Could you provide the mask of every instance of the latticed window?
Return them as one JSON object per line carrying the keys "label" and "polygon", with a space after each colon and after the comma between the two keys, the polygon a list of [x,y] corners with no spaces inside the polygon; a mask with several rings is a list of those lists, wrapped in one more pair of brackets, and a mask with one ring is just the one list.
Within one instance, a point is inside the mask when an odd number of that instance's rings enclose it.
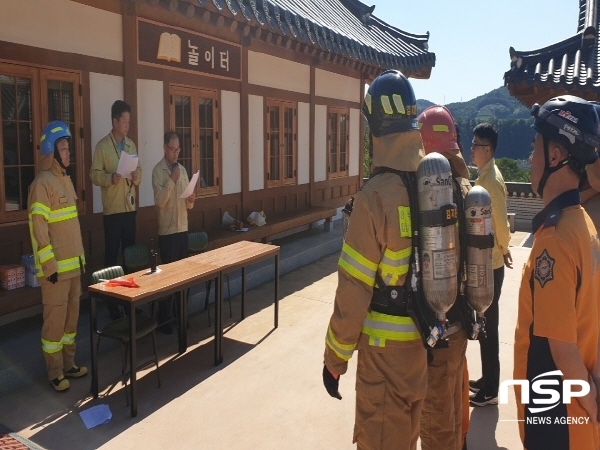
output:
{"label": "latticed window", "polygon": [[75,73],[40,69],[10,64],[0,64],[0,149],[2,153],[0,168],[2,179],[0,186],[0,222],[12,222],[27,219],[27,199],[29,186],[35,177],[39,139],[43,127],[51,120],[61,120],[68,124],[73,137],[70,144],[71,162],[68,172],[72,179],[79,198],[79,210],[83,209],[84,196],[81,157],[81,103],[79,74]]}
{"label": "latticed window", "polygon": [[266,147],[266,169],[267,187],[272,187],[296,183],[297,169],[297,108],[295,103],[273,100],[268,100],[267,105],[267,124]]}
{"label": "latticed window", "polygon": [[332,178],[348,176],[348,160],[349,138],[349,113],[347,108],[329,108],[328,115],[328,177]]}
{"label": "latticed window", "polygon": [[171,86],[171,126],[179,135],[181,149],[178,161],[185,167],[190,179],[196,171],[200,170],[200,178],[196,188],[196,193],[202,196],[219,194],[219,158],[217,109],[218,105],[215,92],[177,86]]}

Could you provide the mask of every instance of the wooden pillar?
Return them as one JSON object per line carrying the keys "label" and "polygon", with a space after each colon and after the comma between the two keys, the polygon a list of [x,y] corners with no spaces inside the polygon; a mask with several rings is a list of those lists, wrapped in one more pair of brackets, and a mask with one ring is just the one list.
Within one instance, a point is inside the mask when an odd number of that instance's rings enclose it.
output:
{"label": "wooden pillar", "polygon": [[246,212],[246,206],[245,202],[248,197],[249,189],[249,125],[249,110],[248,77],[248,48],[250,41],[249,37],[242,40],[241,65],[241,70],[242,74],[240,94],[240,112],[241,116],[240,120],[241,134],[241,183],[242,187],[241,194],[241,212],[245,218]]}
{"label": "wooden pillar", "polygon": [[[364,123],[365,121],[360,109],[359,112],[359,134],[360,132],[359,141],[359,174],[358,187],[359,189],[363,186],[363,182],[364,174],[363,176],[364,156],[364,136],[365,128]],[[360,106],[362,109],[362,102],[364,101],[365,89],[365,80],[364,75],[361,71],[360,82]]]}
{"label": "wooden pillar", "polygon": [[310,67],[310,105],[309,112],[310,110],[309,119],[309,205],[313,207],[313,198],[315,182],[315,172],[314,168],[315,162],[315,128],[316,106],[316,95],[315,78],[316,80],[315,71],[315,60],[314,57]]}
{"label": "wooden pillar", "polygon": [[133,2],[129,0],[122,0],[122,31],[123,53],[123,75],[124,101],[130,105],[131,109],[131,122],[128,136],[138,145],[137,106],[137,48],[138,44],[137,29],[137,2]]}

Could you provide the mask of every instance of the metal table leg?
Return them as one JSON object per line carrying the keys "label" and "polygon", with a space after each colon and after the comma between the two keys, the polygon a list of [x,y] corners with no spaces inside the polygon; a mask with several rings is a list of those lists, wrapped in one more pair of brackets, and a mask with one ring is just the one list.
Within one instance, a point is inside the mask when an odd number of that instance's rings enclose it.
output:
{"label": "metal table leg", "polygon": [[137,359],[136,318],[136,314],[134,302],[130,302],[130,313],[129,317],[130,339],[129,346],[130,344],[130,377],[131,407],[131,417],[137,417],[137,392],[136,369],[137,371],[136,363]]}
{"label": "metal table leg", "polygon": [[92,373],[91,386],[91,392],[94,398],[98,398],[98,368],[97,341],[98,337],[96,332],[97,328],[97,309],[96,300],[93,295],[90,294],[90,332],[91,354],[91,369]]}

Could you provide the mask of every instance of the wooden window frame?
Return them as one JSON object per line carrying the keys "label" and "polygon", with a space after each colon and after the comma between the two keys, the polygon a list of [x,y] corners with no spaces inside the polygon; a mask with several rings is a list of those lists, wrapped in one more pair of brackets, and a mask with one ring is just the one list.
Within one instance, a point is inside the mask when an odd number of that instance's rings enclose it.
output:
{"label": "wooden window frame", "polygon": [[[265,121],[264,165],[266,185],[267,188],[279,187],[289,185],[297,185],[298,153],[298,112],[297,102],[293,101],[274,99],[266,99],[265,116]],[[279,113],[279,142],[281,142],[279,150],[279,172],[282,178],[276,179],[271,179],[270,166],[270,143],[271,125],[270,108],[275,107],[280,108]],[[290,108],[293,110],[292,139],[292,177],[285,178],[285,146],[284,142],[285,130],[284,126],[285,122],[285,108]]]}
{"label": "wooden window frame", "polygon": [[[350,119],[349,108],[333,107],[328,107],[327,116],[327,149],[326,156],[327,178],[330,179],[348,177],[349,171],[349,146],[350,124]],[[345,170],[340,170],[341,148],[342,137],[341,122],[341,116],[346,115],[346,134],[345,138],[346,148],[346,166]],[[331,168],[331,148],[332,142],[331,115],[337,114],[336,145],[336,158],[335,167]]]}
{"label": "wooden window frame", "polygon": [[69,150],[75,153],[75,170],[77,175],[74,186],[78,198],[77,201],[78,210],[81,214],[85,212],[85,181],[88,175],[84,173],[84,163],[83,150],[84,146],[83,137],[82,114],[82,94],[81,77],[79,73],[53,70],[40,70],[40,77],[41,99],[41,110],[42,124],[49,123],[48,110],[47,89],[48,81],[52,81],[69,82],[73,83],[74,123],[74,133],[71,139]]}
{"label": "wooden window frame", "polygon": [[[48,112],[47,87],[48,81],[73,82],[73,113],[75,136],[73,136],[70,150],[75,152],[75,163],[76,181],[75,190],[78,198],[77,205],[80,213],[85,212],[85,183],[86,175],[84,171],[84,144],[81,131],[83,125],[82,108],[81,75],[80,71],[65,71],[9,62],[0,61],[0,74],[31,79],[31,117],[32,129],[34,174],[38,172],[40,163],[39,142],[42,129],[48,122]],[[4,156],[0,160],[0,171],[3,180],[0,184],[0,224],[8,224],[26,221],[28,217],[28,209],[21,209],[14,211],[6,211],[5,199],[4,170]],[[4,154],[3,131],[0,126],[0,149]]]}
{"label": "wooden window frame", "polygon": [[187,175],[191,178],[196,171],[200,170],[200,124],[198,107],[200,98],[210,98],[213,102],[213,128],[213,147],[214,151],[213,160],[213,168],[215,176],[215,186],[201,187],[200,181],[196,184],[195,193],[197,197],[207,197],[220,195],[221,189],[221,152],[219,121],[219,97],[217,91],[185,86],[171,84],[169,87],[170,109],[170,129],[176,130],[175,115],[175,104],[173,100],[173,95],[182,96],[186,96],[190,98],[191,123],[191,164],[192,172]]}

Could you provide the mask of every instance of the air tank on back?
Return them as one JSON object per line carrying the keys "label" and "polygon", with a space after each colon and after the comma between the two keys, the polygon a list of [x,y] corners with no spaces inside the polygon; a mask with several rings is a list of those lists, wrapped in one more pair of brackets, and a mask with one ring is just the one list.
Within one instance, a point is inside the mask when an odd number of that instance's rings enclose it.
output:
{"label": "air tank on back", "polygon": [[466,292],[468,301],[476,314],[476,319],[471,332],[471,338],[475,340],[480,332],[484,332],[485,324],[484,313],[492,303],[494,288],[494,283],[492,259],[492,249],[494,245],[494,236],[492,230],[492,222],[491,199],[486,189],[480,186],[474,186],[467,194],[465,198],[465,216],[467,239],[467,253],[466,257],[467,277]]}
{"label": "air tank on back", "polygon": [[432,329],[432,335],[428,341],[429,345],[434,346],[437,339],[442,338],[445,330],[446,319],[445,314],[453,306],[457,292],[457,273],[455,231],[457,216],[457,208],[453,201],[453,192],[451,168],[447,159],[439,153],[430,153],[423,158],[418,167],[417,172],[421,265],[421,274],[424,297],[429,307],[436,315],[438,325]]}

